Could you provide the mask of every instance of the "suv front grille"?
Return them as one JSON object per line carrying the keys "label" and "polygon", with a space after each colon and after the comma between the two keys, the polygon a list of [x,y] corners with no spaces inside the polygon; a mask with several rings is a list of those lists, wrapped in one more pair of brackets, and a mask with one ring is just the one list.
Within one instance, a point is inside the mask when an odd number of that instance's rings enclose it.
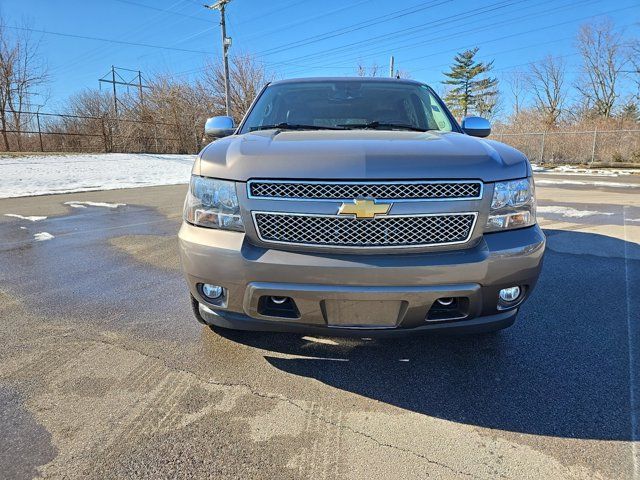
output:
{"label": "suv front grille", "polygon": [[266,212],[252,212],[260,240],[295,245],[338,247],[409,247],[441,245],[467,242],[471,236],[477,213],[461,213],[402,216],[381,216],[370,219],[361,219],[331,215],[318,215]]}
{"label": "suv front grille", "polygon": [[394,182],[331,182],[253,180],[248,182],[249,196],[253,198],[335,200],[350,200],[356,198],[374,198],[380,200],[412,200],[461,199],[465,200],[481,198],[482,190],[482,183],[478,181],[416,181]]}

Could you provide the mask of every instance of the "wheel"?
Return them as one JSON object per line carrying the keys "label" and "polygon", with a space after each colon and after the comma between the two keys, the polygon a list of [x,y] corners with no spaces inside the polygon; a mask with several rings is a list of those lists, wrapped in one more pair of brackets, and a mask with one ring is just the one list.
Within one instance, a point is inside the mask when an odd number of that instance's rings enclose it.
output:
{"label": "wheel", "polygon": [[197,299],[190,294],[191,303],[192,311],[195,317],[198,322],[204,325],[208,325],[207,323],[201,315],[199,309],[199,303]]}

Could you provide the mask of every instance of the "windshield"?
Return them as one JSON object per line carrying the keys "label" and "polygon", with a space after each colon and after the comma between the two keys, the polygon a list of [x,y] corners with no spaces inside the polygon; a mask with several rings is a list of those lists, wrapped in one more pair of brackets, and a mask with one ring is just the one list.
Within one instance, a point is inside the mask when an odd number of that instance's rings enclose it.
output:
{"label": "windshield", "polygon": [[403,82],[343,80],[328,81],[322,80],[315,82],[288,82],[269,86],[260,97],[244,123],[241,133],[270,128],[295,129],[361,129],[408,130],[425,131],[429,130],[452,131],[453,127],[443,105],[431,92],[429,88],[423,85]]}

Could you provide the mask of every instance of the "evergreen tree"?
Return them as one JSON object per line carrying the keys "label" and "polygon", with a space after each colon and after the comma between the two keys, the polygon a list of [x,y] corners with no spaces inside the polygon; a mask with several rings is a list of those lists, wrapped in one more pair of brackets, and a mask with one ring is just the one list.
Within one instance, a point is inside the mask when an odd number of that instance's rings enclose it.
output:
{"label": "evergreen tree", "polygon": [[640,122],[640,109],[637,103],[633,101],[629,100],[623,107],[620,115],[623,120],[629,120],[635,122]]}
{"label": "evergreen tree", "polygon": [[485,63],[476,61],[475,56],[478,51],[478,46],[473,49],[465,51],[456,55],[450,71],[443,74],[449,78],[441,83],[452,86],[452,90],[446,95],[445,101],[456,117],[463,118],[473,111],[479,114],[490,114],[498,94],[497,87],[498,79],[486,75],[493,67],[493,62]]}

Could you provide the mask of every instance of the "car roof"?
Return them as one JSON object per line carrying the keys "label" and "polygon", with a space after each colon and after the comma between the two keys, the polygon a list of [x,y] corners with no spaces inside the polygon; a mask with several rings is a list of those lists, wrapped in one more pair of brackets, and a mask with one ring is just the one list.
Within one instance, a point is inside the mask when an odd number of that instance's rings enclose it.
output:
{"label": "car roof", "polygon": [[426,85],[423,83],[418,81],[407,79],[402,79],[387,77],[357,77],[308,77],[277,80],[269,83],[271,85],[275,85],[291,83],[322,82],[350,81],[367,82],[402,83],[416,85]]}

